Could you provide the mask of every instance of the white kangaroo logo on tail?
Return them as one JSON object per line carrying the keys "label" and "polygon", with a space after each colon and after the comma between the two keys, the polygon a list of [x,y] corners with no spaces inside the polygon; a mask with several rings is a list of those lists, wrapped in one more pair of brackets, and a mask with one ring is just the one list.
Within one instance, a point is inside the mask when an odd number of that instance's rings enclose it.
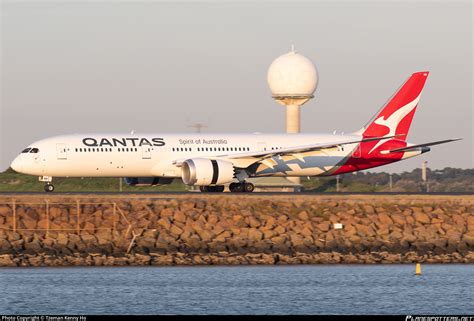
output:
{"label": "white kangaroo logo on tail", "polygon": [[[386,119],[382,116],[376,119],[373,123],[387,127],[390,131],[382,137],[394,136],[399,123],[403,119],[416,107],[421,96],[421,92],[413,101],[400,108],[393,113]],[[369,154],[378,147],[382,144],[388,140],[380,140],[369,152]]]}

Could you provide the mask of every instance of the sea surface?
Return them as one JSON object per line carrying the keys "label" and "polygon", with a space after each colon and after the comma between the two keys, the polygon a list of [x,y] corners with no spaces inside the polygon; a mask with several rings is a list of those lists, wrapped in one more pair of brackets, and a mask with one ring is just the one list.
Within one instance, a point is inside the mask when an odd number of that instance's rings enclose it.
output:
{"label": "sea surface", "polygon": [[0,314],[411,314],[474,314],[474,265],[422,265],[422,276],[414,276],[415,265],[302,265],[298,266],[218,266],[196,267],[78,267],[56,268],[0,268]]}

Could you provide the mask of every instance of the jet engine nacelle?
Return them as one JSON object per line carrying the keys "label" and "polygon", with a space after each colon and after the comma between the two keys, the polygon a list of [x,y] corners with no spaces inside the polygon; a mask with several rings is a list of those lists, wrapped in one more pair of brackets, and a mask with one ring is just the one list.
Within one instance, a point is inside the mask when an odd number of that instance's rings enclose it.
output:
{"label": "jet engine nacelle", "polygon": [[234,178],[234,168],[232,163],[227,161],[202,158],[196,158],[194,159],[188,159],[182,163],[182,179],[185,184],[203,186],[224,184],[232,182]]}
{"label": "jet engine nacelle", "polygon": [[173,178],[160,177],[127,177],[123,179],[127,185],[134,186],[151,186],[160,185],[171,184],[173,180]]}

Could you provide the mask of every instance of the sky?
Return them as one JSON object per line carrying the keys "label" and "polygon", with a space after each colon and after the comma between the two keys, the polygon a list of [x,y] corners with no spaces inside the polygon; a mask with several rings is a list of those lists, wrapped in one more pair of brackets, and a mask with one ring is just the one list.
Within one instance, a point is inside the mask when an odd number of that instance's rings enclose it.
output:
{"label": "sky", "polygon": [[468,1],[298,1],[141,1],[9,1],[1,0],[0,170],[5,170],[18,152],[36,140],[59,134],[96,132],[193,132],[192,124],[201,123],[208,125],[202,132],[285,132],[285,108],[272,100],[266,80],[267,70],[274,59],[290,50],[291,46],[315,63],[318,73],[318,85],[314,98],[302,107],[302,132],[352,132],[362,127],[413,72],[429,70],[430,74],[408,136],[409,142],[418,143],[461,137],[462,141],[433,147],[430,153],[374,170],[393,172],[410,171],[426,160],[432,169],[450,167],[473,168],[473,139],[472,2]]}

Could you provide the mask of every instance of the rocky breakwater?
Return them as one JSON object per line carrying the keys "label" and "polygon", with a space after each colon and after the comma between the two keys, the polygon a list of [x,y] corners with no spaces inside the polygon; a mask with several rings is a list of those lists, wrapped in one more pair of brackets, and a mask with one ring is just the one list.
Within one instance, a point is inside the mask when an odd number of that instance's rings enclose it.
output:
{"label": "rocky breakwater", "polygon": [[[74,265],[87,266],[122,265],[299,264],[360,263],[408,263],[417,262],[440,263],[474,263],[474,219],[472,198],[428,199],[395,199],[385,196],[353,199],[342,197],[296,197],[292,199],[277,197],[192,197],[169,200],[149,199],[90,199],[77,201],[73,199],[57,199],[47,204],[22,204],[20,200],[0,202],[0,266],[61,266]],[[335,229],[335,222],[342,224],[343,229]]]}

